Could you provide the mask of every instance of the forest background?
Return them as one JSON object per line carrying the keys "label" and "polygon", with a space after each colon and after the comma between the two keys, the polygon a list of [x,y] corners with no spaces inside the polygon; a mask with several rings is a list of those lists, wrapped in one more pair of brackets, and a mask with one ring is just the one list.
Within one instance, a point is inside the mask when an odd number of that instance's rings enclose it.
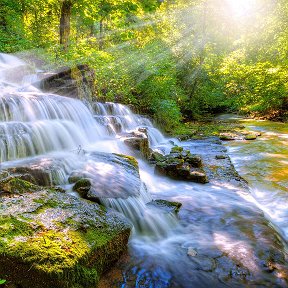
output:
{"label": "forest background", "polygon": [[288,1],[279,0],[132,0],[0,0],[0,52],[18,54],[28,60],[35,61],[47,70],[57,67],[87,64],[95,70],[96,76],[97,97],[99,101],[112,101],[133,105],[142,113],[150,115],[168,132],[179,128],[183,122],[205,119],[217,113],[231,112],[286,121],[288,117]]}

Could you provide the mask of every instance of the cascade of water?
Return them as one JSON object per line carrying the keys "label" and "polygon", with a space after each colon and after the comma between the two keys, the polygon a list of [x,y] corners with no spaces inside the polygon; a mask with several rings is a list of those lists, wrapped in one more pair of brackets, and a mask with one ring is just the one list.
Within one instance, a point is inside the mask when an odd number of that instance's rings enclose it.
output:
{"label": "cascade of water", "polygon": [[148,118],[138,115],[134,114],[127,106],[121,104],[109,102],[103,103],[94,102],[92,106],[97,116],[95,118],[98,122],[107,127],[111,134],[115,134],[119,133],[128,132],[139,128],[146,127],[150,146],[153,147],[165,142],[165,138],[161,132],[157,129],[156,129]]}
{"label": "cascade of water", "polygon": [[102,203],[107,207],[113,208],[115,210],[125,215],[132,223],[136,233],[139,235],[149,235],[153,237],[159,238],[168,235],[170,230],[177,226],[177,220],[176,216],[172,213],[167,213],[156,208],[147,206],[147,205],[152,199],[150,195],[147,192],[146,188],[142,186],[140,197],[130,197],[126,199],[116,198],[100,198],[101,203]]}
{"label": "cascade of water", "polygon": [[73,122],[67,121],[43,120],[45,121],[23,122],[8,122],[0,123],[0,162],[36,155],[43,154],[50,151],[57,151],[65,149],[72,150],[80,145],[84,146],[88,144],[85,135]]}
{"label": "cascade of water", "polygon": [[[129,108],[121,104],[111,103],[84,103],[78,100],[52,94],[46,94],[30,88],[33,92],[23,92],[23,88],[11,80],[10,72],[16,69],[26,67],[25,63],[17,58],[9,55],[0,54],[0,82],[5,82],[9,77],[9,90],[3,88],[0,97],[0,161],[4,162],[2,167],[15,167],[29,164],[29,167],[45,170],[49,175],[49,184],[65,185],[69,176],[74,171],[81,171],[82,175],[90,179],[96,190],[99,185],[106,187],[106,178],[113,177],[119,177],[119,171],[114,172],[114,166],[100,159],[96,160],[90,155],[83,152],[83,148],[98,149],[97,143],[102,139],[112,136],[111,141],[119,133],[124,133],[136,130],[140,127],[146,128],[151,147],[165,140],[160,131],[154,128],[150,120],[144,117],[133,114]],[[111,198],[109,193],[99,199],[103,204],[122,213],[131,220],[137,233],[162,236],[177,222],[173,213],[165,213],[152,207],[148,208],[147,203],[152,200],[143,184],[139,194],[126,197],[119,195]],[[38,78],[36,73],[29,75],[22,75],[22,81],[17,81],[23,85],[29,84]],[[128,179],[130,187],[134,185],[136,190],[139,177],[128,173],[122,179]],[[79,154],[68,152],[76,149],[80,147]],[[110,141],[106,141],[105,147],[112,147]],[[105,179],[99,183],[99,178],[104,173]],[[102,170],[107,167],[107,171]]]}

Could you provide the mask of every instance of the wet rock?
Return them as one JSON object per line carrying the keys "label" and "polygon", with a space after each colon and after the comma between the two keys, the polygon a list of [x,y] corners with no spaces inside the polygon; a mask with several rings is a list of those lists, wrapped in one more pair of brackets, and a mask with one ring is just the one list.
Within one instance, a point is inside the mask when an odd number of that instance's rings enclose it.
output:
{"label": "wet rock", "polygon": [[86,197],[90,200],[97,202],[104,198],[117,198],[126,199],[132,196],[136,197],[140,195],[140,191],[142,184],[139,173],[138,162],[134,157],[118,154],[102,153],[94,152],[89,154],[89,160],[84,166],[81,171],[73,171],[72,177],[80,177],[90,181],[91,185],[90,189],[88,189]]}
{"label": "wet rock", "polygon": [[191,257],[194,257],[198,255],[196,254],[198,254],[196,250],[191,247],[189,247],[187,251],[187,255]]}
{"label": "wet rock", "polygon": [[215,159],[220,160],[225,159],[228,157],[225,155],[217,155],[216,154]]}
{"label": "wet rock", "polygon": [[256,140],[257,139],[257,135],[253,134],[247,134],[249,135],[245,135],[244,139],[247,140]]}
{"label": "wet rock", "polygon": [[93,70],[87,65],[78,65],[75,67],[67,67],[48,75],[42,74],[45,78],[39,82],[34,85],[38,86],[42,91],[60,95],[67,96],[72,98],[85,99],[91,102],[95,97],[95,74]]}
{"label": "wet rock", "polygon": [[51,182],[51,176],[50,171],[46,169],[48,167],[41,166],[39,162],[39,167],[37,164],[29,167],[16,167],[7,169],[7,170],[11,175],[16,176],[21,179],[26,180],[38,185],[45,186],[50,186],[54,183]]}
{"label": "wet rock", "polygon": [[[63,180],[61,178],[63,174],[63,169],[64,171],[68,161],[62,157],[44,157],[40,156],[35,158],[27,159],[22,160],[16,163],[14,167],[7,167],[3,168],[2,172],[8,173],[8,175],[22,179],[31,182],[36,185],[45,186],[50,186],[59,185]],[[1,180],[1,173],[0,178]]]}
{"label": "wet rock", "polygon": [[73,190],[77,191],[79,193],[81,197],[85,198],[87,197],[87,193],[88,193],[91,187],[91,183],[89,179],[87,179],[83,178],[83,179],[78,180],[73,187]]}
{"label": "wet rock", "polygon": [[191,171],[188,177],[188,179],[194,182],[204,184],[209,182],[207,177],[205,173],[201,171]]}
{"label": "wet rock", "polygon": [[124,137],[122,137],[123,140],[126,145],[131,148],[135,150],[140,151],[141,155],[146,159],[149,159],[151,153],[149,145],[149,141],[148,137],[147,130],[146,128],[139,128],[139,129],[130,133],[126,133]]}
{"label": "wet rock", "polygon": [[165,161],[165,156],[158,152],[154,151],[153,151],[150,156],[149,161],[151,163],[156,164],[154,163]]}
{"label": "wet rock", "polygon": [[161,209],[169,213],[172,213],[170,212],[177,214],[179,211],[182,205],[182,203],[176,202],[166,201],[168,200],[156,199],[158,200],[153,200],[146,205],[151,206],[153,206]]}
{"label": "wet rock", "polygon": [[32,192],[38,189],[38,186],[37,186],[32,183],[16,177],[10,176],[6,178],[1,180],[0,183],[0,196],[2,193],[9,194],[23,194],[25,193]]}
{"label": "wet rock", "polygon": [[172,148],[170,154],[165,156],[161,155],[162,156],[156,155],[153,157],[159,160],[156,162],[154,173],[161,175],[165,175],[169,177],[174,179],[190,181],[204,184],[209,182],[204,170],[202,168],[202,161],[200,155],[192,155],[189,150],[185,150],[181,147],[176,146]]}
{"label": "wet rock", "polygon": [[33,287],[37,288],[66,287],[96,287],[100,276],[113,262],[117,260],[126,248],[131,229],[130,225],[122,217],[110,211],[106,211],[97,204],[64,193],[60,193],[52,189],[45,189],[38,187],[37,191],[26,191],[28,193],[16,194],[17,188],[11,195],[0,197],[0,208],[1,212],[0,221],[0,275],[5,277],[8,283],[17,287],[27,288]]}
{"label": "wet rock", "polygon": [[237,139],[237,135],[230,133],[221,133],[219,137],[221,139],[219,140],[226,141],[230,141],[235,140]]}
{"label": "wet rock", "polygon": [[202,161],[200,156],[198,155],[190,155],[192,154],[188,155],[185,159],[185,162],[189,163],[192,167],[198,168],[202,167]]}

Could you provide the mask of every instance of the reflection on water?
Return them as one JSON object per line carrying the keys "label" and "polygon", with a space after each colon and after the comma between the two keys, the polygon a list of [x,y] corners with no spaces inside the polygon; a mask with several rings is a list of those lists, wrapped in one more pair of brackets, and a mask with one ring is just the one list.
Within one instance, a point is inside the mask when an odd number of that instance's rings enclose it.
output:
{"label": "reflection on water", "polygon": [[284,123],[277,123],[269,121],[241,120],[248,129],[262,132],[262,136],[255,141],[238,141],[230,142],[226,144],[233,163],[236,169],[248,182],[255,202],[279,228],[286,241],[288,237],[288,170],[287,166],[288,162],[288,124]]}

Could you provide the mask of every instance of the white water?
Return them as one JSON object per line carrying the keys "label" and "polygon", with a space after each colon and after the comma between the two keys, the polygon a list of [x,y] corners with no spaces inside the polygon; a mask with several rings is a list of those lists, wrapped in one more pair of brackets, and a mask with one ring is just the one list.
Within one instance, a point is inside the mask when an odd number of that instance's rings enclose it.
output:
{"label": "white water", "polygon": [[[96,183],[100,177],[107,179],[119,177],[119,171],[115,171],[113,165],[100,160],[93,160],[86,151],[98,151],[130,154],[130,151],[121,141],[117,140],[119,133],[129,133],[141,127],[145,127],[148,132],[148,137],[152,147],[166,141],[161,132],[154,128],[149,119],[133,114],[127,106],[114,103],[92,103],[91,106],[78,100],[51,94],[43,93],[39,90],[24,92],[23,87],[28,84],[30,85],[29,81],[37,80],[36,73],[31,77],[23,75],[24,80],[17,84],[12,76],[26,67],[25,63],[19,59],[10,55],[0,54],[0,82],[2,87],[0,97],[0,160],[3,168],[25,165],[38,165],[50,171],[51,184],[67,185],[68,176],[75,171],[80,171]],[[145,205],[152,200],[148,192],[143,187],[138,197],[134,196],[127,199],[116,199],[104,197],[101,201],[107,206],[119,211],[128,217],[134,225],[135,233],[148,234],[152,236],[160,236],[166,234],[177,221],[173,214],[163,216],[161,210],[150,209]],[[131,181],[132,176],[124,175]]]}
{"label": "white water", "polygon": [[[101,198],[102,203],[124,214],[134,226],[134,234],[130,241],[130,246],[132,273],[137,275],[137,281],[125,287],[141,287],[141,281],[147,280],[151,287],[170,287],[170,281],[174,281],[172,287],[227,287],[226,283],[232,274],[239,275],[244,272],[237,270],[242,264],[264,288],[276,281],[272,274],[266,275],[261,269],[262,262],[258,258],[259,251],[255,252],[255,237],[251,240],[245,233],[246,225],[258,228],[257,219],[262,217],[253,205],[245,200],[247,192],[240,187],[231,183],[215,182],[205,185],[174,181],[154,175],[153,168],[140,159],[140,174],[148,189],[143,184],[139,196],[131,196],[125,199]],[[35,79],[35,75],[25,78],[24,88],[10,77],[18,69],[23,70],[24,62],[11,56],[0,54],[0,85],[1,89],[0,100],[0,156],[2,168],[19,166],[27,164],[31,167],[39,165],[49,171],[52,184],[63,185],[69,192],[71,188],[67,181],[68,176],[74,172],[80,171],[97,182],[99,175],[117,185],[121,183],[121,178],[113,165],[103,160],[95,160],[91,155],[96,151],[133,154],[119,139],[120,135],[142,127],[147,128],[150,146],[164,152],[171,145],[147,118],[133,114],[127,106],[113,103],[94,103],[90,106],[85,105],[81,101],[51,94],[45,94],[27,86],[27,79]],[[183,207],[180,213],[180,223],[173,213],[166,213],[154,207],[150,208],[145,205],[153,199],[166,199],[183,203]],[[201,150],[201,144],[191,141],[181,143],[187,149],[205,154],[206,150]],[[229,287],[241,287],[242,279],[235,276],[235,281],[230,283]],[[188,249],[196,251],[200,258],[187,256]],[[258,235],[259,245],[266,242],[265,235]],[[284,287],[280,281],[279,287]]]}

